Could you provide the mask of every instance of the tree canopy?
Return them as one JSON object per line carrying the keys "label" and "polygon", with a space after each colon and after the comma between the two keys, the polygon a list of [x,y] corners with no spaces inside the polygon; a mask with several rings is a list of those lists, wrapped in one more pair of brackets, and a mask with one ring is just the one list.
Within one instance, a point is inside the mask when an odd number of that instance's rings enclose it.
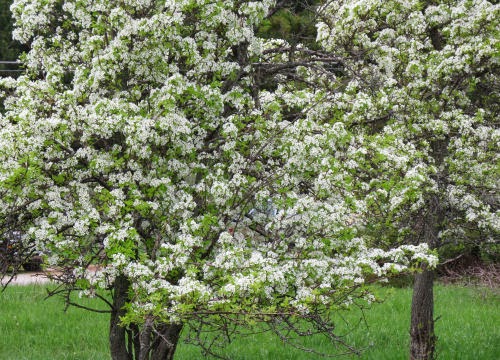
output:
{"label": "tree canopy", "polygon": [[[414,229],[410,223],[429,209],[429,196],[438,196],[440,204],[439,212],[443,217],[440,233],[435,245],[455,241],[462,241],[471,236],[470,229],[481,232],[481,241],[495,240],[499,230],[498,205],[498,115],[498,6],[486,1],[456,1],[453,6],[443,3],[423,3],[419,1],[370,1],[359,2],[340,1],[327,4],[328,20],[319,25],[319,41],[328,49],[337,53],[342,59],[349,81],[342,90],[332,96],[331,109],[337,109],[338,119],[356,133],[355,173],[369,193],[374,214],[379,214],[384,222],[375,222],[384,228],[376,233],[390,235],[392,226],[398,231],[397,237],[404,240]],[[417,234],[416,242],[422,238]]]}

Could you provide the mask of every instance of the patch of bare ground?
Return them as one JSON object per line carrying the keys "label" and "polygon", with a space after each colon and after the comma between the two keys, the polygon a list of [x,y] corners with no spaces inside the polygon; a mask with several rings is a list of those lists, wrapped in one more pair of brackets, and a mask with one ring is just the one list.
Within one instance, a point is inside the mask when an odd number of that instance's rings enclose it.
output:
{"label": "patch of bare ground", "polygon": [[465,285],[482,286],[494,289],[500,289],[500,263],[494,262],[487,263],[476,258],[463,256],[457,258],[452,261],[446,262],[439,267],[438,273],[440,281],[445,284],[456,284]]}
{"label": "patch of bare ground", "polygon": [[19,285],[42,284],[47,283],[50,281],[44,272],[21,272],[16,275],[12,277],[7,274],[0,282],[2,286],[7,284],[12,285]]}
{"label": "patch of bare ground", "polygon": [[[35,272],[25,271],[20,271],[14,276],[7,274],[2,278],[0,278],[0,286],[9,285],[21,285],[40,284],[44,284],[52,282],[66,282],[68,274],[71,274],[71,269],[64,271],[61,269],[57,269],[49,268],[42,271]],[[99,266],[91,265],[87,268],[90,273],[97,273],[101,269]]]}

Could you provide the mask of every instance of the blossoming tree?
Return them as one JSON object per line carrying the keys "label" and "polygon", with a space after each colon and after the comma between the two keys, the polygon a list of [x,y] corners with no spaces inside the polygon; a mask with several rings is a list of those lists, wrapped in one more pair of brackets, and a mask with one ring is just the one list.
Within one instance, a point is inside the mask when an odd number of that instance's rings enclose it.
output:
{"label": "blossoming tree", "polygon": [[[499,105],[499,5],[485,0],[463,1],[444,1],[363,0],[327,2],[323,10],[323,21],[318,27],[318,39],[325,49],[335,52],[343,61],[342,73],[330,75],[332,91],[330,96],[331,110],[351,135],[351,141],[339,155],[345,159],[343,170],[366,201],[366,235],[374,236],[374,243],[427,243],[436,248],[452,243],[463,244],[474,239],[485,243],[498,241],[500,227],[498,186],[500,133],[498,127]],[[432,272],[425,269],[415,277],[411,329],[411,359],[433,359],[435,338],[433,325]]]}
{"label": "blossoming tree", "polygon": [[[323,333],[334,343],[340,343],[329,315],[359,299],[371,300],[367,293],[357,290],[368,276],[382,276],[423,263],[433,266],[437,261],[424,244],[406,245],[387,250],[373,249],[364,240],[361,223],[366,204],[349,178],[339,152],[357,146],[344,121],[332,123],[329,82],[321,80],[339,58],[295,45],[292,51],[283,40],[262,40],[253,31],[274,5],[273,1],[216,1],[194,0],[162,1],[99,0],[95,1],[15,0],[12,7],[16,22],[15,38],[29,45],[31,50],[22,58],[27,73],[17,79],[1,79],[5,110],[0,117],[0,223],[2,237],[14,230],[21,233],[24,248],[45,251],[48,265],[59,267],[57,293],[67,294],[68,304],[81,306],[69,293],[99,297],[109,306],[112,359],[172,359],[182,329],[191,330],[185,337],[212,353],[214,340],[228,340],[237,326],[239,330],[257,320],[288,341],[286,334]],[[346,94],[354,97],[354,84]]]}

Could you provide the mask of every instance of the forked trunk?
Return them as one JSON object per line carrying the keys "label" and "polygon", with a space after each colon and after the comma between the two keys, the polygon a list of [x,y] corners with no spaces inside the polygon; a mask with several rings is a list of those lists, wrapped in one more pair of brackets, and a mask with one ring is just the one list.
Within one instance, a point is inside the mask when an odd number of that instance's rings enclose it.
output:
{"label": "forked trunk", "polygon": [[170,324],[161,326],[158,330],[158,334],[152,339],[153,347],[151,353],[151,360],[173,360],[176,349],[180,336],[182,328],[182,324]]}
{"label": "forked trunk", "polygon": [[145,323],[139,335],[140,350],[138,360],[172,360],[174,356],[182,328],[182,324],[161,324],[159,325],[154,323],[152,318],[148,318]]}
{"label": "forked trunk", "polygon": [[129,288],[130,282],[126,277],[120,276],[115,280],[114,286],[113,307],[110,322],[110,333],[109,337],[110,343],[111,356],[113,360],[173,360],[182,329],[182,324],[158,324],[154,322],[152,318],[148,318],[143,326],[132,325],[126,328],[120,325],[120,319],[125,313],[124,307],[129,299]]}
{"label": "forked trunk", "polygon": [[433,279],[434,275],[433,271],[424,269],[422,273],[416,274],[413,288],[413,292],[411,312],[411,325],[410,332],[411,336],[410,357],[411,360],[429,360],[434,359],[434,354],[436,339],[434,331],[434,324],[433,309],[434,305],[433,296]]}

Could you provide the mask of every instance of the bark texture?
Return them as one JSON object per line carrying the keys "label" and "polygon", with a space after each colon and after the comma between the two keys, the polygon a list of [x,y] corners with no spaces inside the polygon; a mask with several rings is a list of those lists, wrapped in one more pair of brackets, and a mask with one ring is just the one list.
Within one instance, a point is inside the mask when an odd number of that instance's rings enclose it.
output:
{"label": "bark texture", "polygon": [[128,279],[122,276],[118,276],[114,283],[113,306],[110,321],[110,333],[109,337],[112,360],[173,360],[182,329],[182,324],[157,324],[152,317],[146,319],[144,325],[140,326],[133,324],[126,327],[121,326],[120,319],[125,313],[124,306],[129,300],[129,289],[130,283]]}
{"label": "bark texture", "polygon": [[152,354],[152,360],[172,360],[174,356],[179,339],[182,328],[182,324],[169,324],[161,326],[158,333],[153,341],[154,347]]}
{"label": "bark texture", "polygon": [[111,354],[112,360],[133,360],[134,357],[132,352],[127,349],[127,331],[124,327],[120,326],[120,318],[125,314],[124,307],[128,299],[128,295],[129,281],[123,276],[118,276],[115,281],[114,285],[113,306],[110,321],[110,328],[109,337]]}
{"label": "bark texture", "polygon": [[430,270],[425,270],[421,273],[415,275],[411,311],[411,324],[410,333],[411,337],[410,360],[427,360],[434,359],[435,347],[436,339],[434,331],[434,325],[433,308],[434,304],[433,293],[433,284],[434,272]]}
{"label": "bark texture", "polygon": [[[433,291],[434,271],[428,269],[424,266],[421,273],[415,274],[411,309],[410,342],[410,360],[430,360],[435,359],[435,354],[436,338],[434,330],[434,322],[433,311],[434,306]],[[443,180],[448,174],[445,165],[445,158],[448,153],[449,138],[431,141],[432,152],[432,156],[436,165],[439,170],[435,176],[435,180],[440,190],[435,193],[430,194],[422,211],[418,216],[416,216],[413,223],[416,237],[415,243],[423,242],[428,244],[430,248],[435,249],[439,247],[440,243],[439,235],[444,226],[445,218],[444,202],[442,196],[445,190],[446,185]],[[441,46],[436,38],[436,46]]]}
{"label": "bark texture", "polygon": [[[436,340],[434,329],[433,306],[434,306],[433,295],[434,270],[430,270],[423,266],[422,272],[415,275],[412,300],[410,334],[411,338],[410,345],[410,360],[430,360],[436,358],[434,353]],[[427,243],[432,249],[437,247],[439,240],[439,234],[443,220],[443,213],[441,207],[441,200],[437,194],[430,197],[425,208],[425,213],[421,214],[416,221],[416,234],[421,241]]]}

